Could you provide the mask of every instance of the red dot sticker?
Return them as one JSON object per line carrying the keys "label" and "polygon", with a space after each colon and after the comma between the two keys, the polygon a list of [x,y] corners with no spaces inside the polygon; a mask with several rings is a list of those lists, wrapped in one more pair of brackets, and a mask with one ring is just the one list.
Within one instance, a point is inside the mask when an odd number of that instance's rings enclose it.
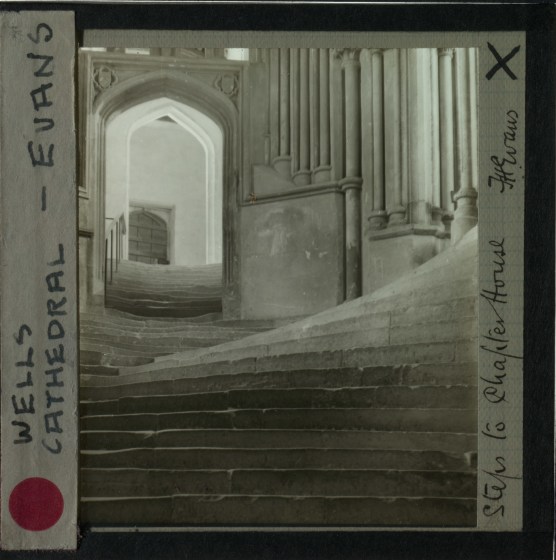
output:
{"label": "red dot sticker", "polygon": [[12,517],[19,526],[29,531],[42,531],[48,529],[57,523],[63,513],[64,505],[63,497],[58,487],[52,481],[39,477],[26,478],[16,485],[10,494],[9,503],[9,510]]}

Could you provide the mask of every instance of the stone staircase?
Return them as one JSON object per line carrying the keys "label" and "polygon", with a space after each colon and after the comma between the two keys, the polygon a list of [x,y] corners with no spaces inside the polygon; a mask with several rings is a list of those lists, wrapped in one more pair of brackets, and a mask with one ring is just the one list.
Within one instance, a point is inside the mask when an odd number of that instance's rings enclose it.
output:
{"label": "stone staircase", "polygon": [[117,271],[113,268],[112,282],[107,284],[105,307],[112,308],[142,316],[163,317],[194,317],[222,311],[222,264],[214,264],[190,267],[167,265],[154,265],[123,260],[118,263]]}
{"label": "stone staircase", "polygon": [[154,318],[139,316],[108,308],[92,307],[80,312],[80,371],[82,375],[104,376],[117,375],[120,368],[127,366],[136,366],[151,363],[155,358],[186,350],[213,346],[232,341],[271,329],[289,322],[285,320],[229,321],[223,320],[221,312],[191,318],[164,317]]}
{"label": "stone staircase", "polygon": [[119,375],[82,375],[81,400],[81,521],[95,524],[180,525],[337,525],[474,526],[476,517],[477,249],[476,229],[458,244],[400,280],[370,295],[303,320],[218,346],[193,349],[155,358],[151,363],[120,368]]}

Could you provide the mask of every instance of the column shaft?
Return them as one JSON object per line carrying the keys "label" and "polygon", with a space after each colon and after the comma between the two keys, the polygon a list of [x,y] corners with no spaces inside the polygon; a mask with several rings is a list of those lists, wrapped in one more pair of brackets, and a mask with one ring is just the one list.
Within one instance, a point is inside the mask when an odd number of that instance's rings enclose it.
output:
{"label": "column shaft", "polygon": [[430,49],[409,49],[408,72],[409,86],[408,98],[409,104],[409,140],[410,188],[411,222],[418,224],[429,224],[431,219],[432,149],[430,74]]}
{"label": "column shaft", "polygon": [[279,50],[274,48],[270,50],[269,79],[269,110],[270,158],[271,164],[279,155],[279,103],[279,80],[280,76],[279,69]]}
{"label": "column shaft", "polygon": [[308,185],[311,181],[310,172],[310,123],[309,100],[310,93],[309,86],[309,50],[304,48],[299,50],[299,86],[300,90],[299,111],[300,118],[299,139],[299,171],[294,177],[295,183],[300,186]]}
{"label": "column shaft", "polygon": [[432,49],[430,61],[431,62],[430,71],[431,110],[432,146],[432,165],[431,188],[431,201],[432,205],[431,214],[432,223],[435,225],[442,225],[442,216],[440,190],[440,144],[439,121],[439,88],[438,65],[438,58],[436,49]]}
{"label": "column shaft", "polygon": [[401,133],[401,110],[400,53],[399,49],[387,49],[384,53],[384,91],[388,93],[384,98],[384,144],[385,186],[387,207],[389,218],[389,224],[397,224],[405,222],[405,209],[402,203],[402,156]]}
{"label": "column shaft", "polygon": [[299,144],[300,122],[299,70],[299,49],[293,47],[290,51],[290,113],[291,117],[290,134],[292,165],[291,167],[293,176],[299,169]]}
{"label": "column shaft", "polygon": [[454,188],[454,134],[453,111],[453,84],[452,65],[453,49],[439,49],[439,77],[440,147],[441,195],[441,206],[444,212],[444,222],[446,231],[450,229],[450,223],[453,216],[453,204],[452,199]]}
{"label": "column shaft", "polygon": [[361,264],[361,198],[360,183],[348,186],[344,184],[345,196],[346,226],[346,258],[345,262],[346,272],[346,300],[351,300],[361,296],[362,285]]}
{"label": "column shaft", "polygon": [[289,57],[289,49],[282,47],[279,51],[279,124],[280,129],[279,156],[274,163],[275,168],[279,173],[285,177],[290,177],[291,171],[290,142],[290,108]]}
{"label": "column shaft", "polygon": [[372,104],[373,126],[373,150],[374,172],[373,174],[375,187],[374,192],[374,208],[375,212],[385,213],[385,185],[384,162],[384,94],[383,71],[383,58],[382,51],[374,50],[372,53]]}
{"label": "column shaft", "polygon": [[319,146],[320,150],[319,155],[319,165],[315,173],[315,182],[326,182],[330,180],[330,89],[329,66],[329,54],[328,49],[319,49]]}
{"label": "column shaft", "polygon": [[345,98],[346,142],[346,177],[360,177],[361,171],[360,121],[360,95],[359,64],[358,60],[349,58],[344,60],[345,76]]}
{"label": "column shaft", "polygon": [[345,49],[343,58],[345,91],[346,139],[345,143],[346,157],[346,176],[341,183],[345,194],[346,224],[346,299],[350,300],[360,296],[362,287],[361,268],[361,130],[360,70],[358,57],[359,51],[352,49]]}
{"label": "column shaft", "polygon": [[280,51],[280,156],[288,156],[290,152],[290,102],[289,96],[290,92],[289,87],[289,53],[287,48],[281,48]]}
{"label": "column shaft", "polygon": [[361,104],[361,139],[362,161],[362,186],[361,199],[363,222],[366,218],[371,220],[373,211],[374,189],[375,187],[373,177],[374,168],[373,153],[373,135],[372,102],[373,98],[372,87],[371,53],[369,49],[362,49],[360,55]]}
{"label": "column shaft", "polygon": [[310,153],[310,167],[313,172],[318,165],[320,148],[319,147],[319,74],[318,49],[310,49],[310,58],[309,62],[310,70],[309,76],[310,104],[310,142],[311,146]]}
{"label": "column shaft", "polygon": [[331,49],[330,58],[330,89],[331,93],[330,104],[331,132],[330,138],[331,144],[331,178],[336,181],[340,180],[345,176],[344,145],[345,126],[344,119],[344,101],[343,80],[341,62],[341,56],[337,49]]}
{"label": "column shaft", "polygon": [[471,70],[476,68],[474,62],[470,62],[470,49],[456,49],[455,56],[456,140],[456,179],[457,191],[454,197],[456,205],[452,227],[452,243],[456,242],[477,223],[478,212],[476,202],[477,196],[473,159],[477,157],[473,152],[476,147],[476,142],[470,137],[476,132],[471,130],[471,122],[476,122],[476,113],[473,117],[471,112],[476,112],[476,101],[471,99],[476,96],[475,86],[471,87],[471,82],[476,80],[476,74],[471,75]]}

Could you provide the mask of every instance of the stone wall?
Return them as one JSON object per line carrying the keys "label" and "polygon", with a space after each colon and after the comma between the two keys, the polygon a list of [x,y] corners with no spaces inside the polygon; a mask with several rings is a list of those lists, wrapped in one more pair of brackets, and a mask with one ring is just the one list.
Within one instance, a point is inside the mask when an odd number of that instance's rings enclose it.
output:
{"label": "stone wall", "polygon": [[242,281],[241,289],[242,317],[247,318],[290,317],[311,314],[339,304],[344,300],[343,232],[344,223],[342,194],[334,191],[306,197],[281,199],[244,206],[241,215],[241,259]]}

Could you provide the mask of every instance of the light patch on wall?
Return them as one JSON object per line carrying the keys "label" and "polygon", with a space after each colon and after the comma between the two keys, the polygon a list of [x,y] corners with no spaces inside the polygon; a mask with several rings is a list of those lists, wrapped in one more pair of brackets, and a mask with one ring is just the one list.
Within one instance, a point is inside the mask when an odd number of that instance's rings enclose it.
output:
{"label": "light patch on wall", "polygon": [[230,60],[249,61],[249,49],[245,48],[226,48],[224,51],[225,58]]}

